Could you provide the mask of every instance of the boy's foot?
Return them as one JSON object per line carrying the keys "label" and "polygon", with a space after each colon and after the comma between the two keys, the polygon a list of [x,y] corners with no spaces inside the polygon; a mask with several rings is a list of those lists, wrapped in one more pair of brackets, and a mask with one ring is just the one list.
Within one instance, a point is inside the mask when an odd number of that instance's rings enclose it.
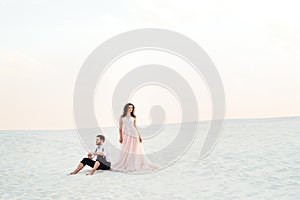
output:
{"label": "boy's foot", "polygon": [[89,176],[95,174],[93,173],[95,172],[91,170],[88,174],[85,175]]}
{"label": "boy's foot", "polygon": [[75,175],[77,173],[74,172],[72,172],[67,175]]}

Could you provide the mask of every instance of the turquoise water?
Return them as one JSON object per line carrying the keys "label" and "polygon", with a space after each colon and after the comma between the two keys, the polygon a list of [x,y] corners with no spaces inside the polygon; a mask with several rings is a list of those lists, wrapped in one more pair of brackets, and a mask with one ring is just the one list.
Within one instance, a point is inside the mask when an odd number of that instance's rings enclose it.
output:
{"label": "turquoise water", "polygon": [[[150,174],[134,175],[107,171],[103,172],[97,171],[93,177],[86,177],[85,173],[89,171],[88,166],[76,176],[67,176],[66,174],[74,169],[81,159],[86,155],[86,151],[83,147],[75,130],[57,131],[0,131],[1,152],[0,169],[0,199],[93,199],[97,198],[112,199],[192,199],[206,198],[213,199],[300,199],[300,117],[292,117],[290,118],[234,120],[227,120],[223,132],[222,138],[212,153],[204,160],[199,159],[199,155],[203,138],[199,136],[194,142],[188,151],[177,162],[162,170]],[[168,142],[171,132],[160,137],[159,142],[154,143],[150,140],[144,140],[145,151],[150,151]],[[114,128],[107,128],[106,133],[112,141],[117,138],[117,133]],[[206,131],[209,125],[205,123],[200,126],[202,131]]]}

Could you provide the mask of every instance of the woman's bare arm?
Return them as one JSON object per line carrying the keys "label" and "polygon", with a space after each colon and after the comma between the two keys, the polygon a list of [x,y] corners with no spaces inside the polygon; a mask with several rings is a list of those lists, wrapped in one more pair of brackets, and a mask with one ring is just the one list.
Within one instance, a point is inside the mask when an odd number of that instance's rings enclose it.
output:
{"label": "woman's bare arm", "polygon": [[134,119],[134,126],[136,129],[138,133],[140,142],[142,142],[142,138],[141,135],[138,130],[136,124],[136,116]]}
{"label": "woman's bare arm", "polygon": [[121,144],[123,140],[122,135],[122,123],[123,125],[122,119],[122,115],[119,120],[119,134],[120,138],[119,141]]}

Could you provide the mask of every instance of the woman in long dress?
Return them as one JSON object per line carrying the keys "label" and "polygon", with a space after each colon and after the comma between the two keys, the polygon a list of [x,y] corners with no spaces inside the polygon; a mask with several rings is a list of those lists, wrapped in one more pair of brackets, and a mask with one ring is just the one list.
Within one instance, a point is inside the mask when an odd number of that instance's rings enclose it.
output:
{"label": "woman in long dress", "polygon": [[142,138],[136,126],[136,117],[134,113],[135,108],[133,104],[127,103],[124,107],[123,113],[120,117],[119,122],[119,132],[120,136],[119,141],[121,144],[121,152],[118,159],[116,163],[112,163],[111,170],[114,171],[131,172],[150,171],[158,168],[146,157],[142,143]]}

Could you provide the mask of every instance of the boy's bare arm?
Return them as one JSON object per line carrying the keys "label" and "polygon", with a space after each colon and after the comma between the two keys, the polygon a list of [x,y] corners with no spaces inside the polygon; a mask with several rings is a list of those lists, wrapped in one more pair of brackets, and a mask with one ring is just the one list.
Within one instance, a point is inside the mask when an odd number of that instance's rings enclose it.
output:
{"label": "boy's bare arm", "polygon": [[93,155],[97,155],[104,156],[103,152],[95,152],[97,153],[93,153]]}

